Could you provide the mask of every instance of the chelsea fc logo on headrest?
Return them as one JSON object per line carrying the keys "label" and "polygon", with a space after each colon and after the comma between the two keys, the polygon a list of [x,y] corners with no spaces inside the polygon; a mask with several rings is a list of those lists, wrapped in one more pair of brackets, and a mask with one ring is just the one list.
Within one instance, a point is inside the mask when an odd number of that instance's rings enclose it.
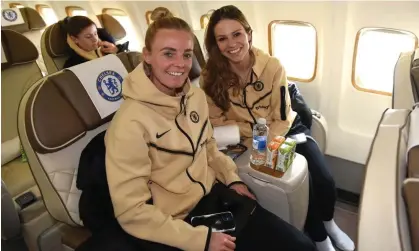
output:
{"label": "chelsea fc logo on headrest", "polygon": [[100,95],[106,100],[113,102],[120,100],[122,97],[122,85],[123,79],[117,72],[110,70],[106,70],[99,74],[98,78],[97,79],[97,89]]}
{"label": "chelsea fc logo on headrest", "polygon": [[2,13],[3,18],[8,21],[11,22],[15,21],[17,19],[17,15],[16,11],[9,9],[5,9],[7,10],[3,10]]}

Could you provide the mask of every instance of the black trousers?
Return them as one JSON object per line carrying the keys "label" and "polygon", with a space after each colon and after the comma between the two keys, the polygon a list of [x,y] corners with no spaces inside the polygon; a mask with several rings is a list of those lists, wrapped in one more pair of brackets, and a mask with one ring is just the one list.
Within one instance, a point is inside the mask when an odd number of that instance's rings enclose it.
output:
{"label": "black trousers", "polygon": [[[223,185],[217,183],[210,193],[201,199],[201,200],[185,221],[188,222],[191,216],[209,213],[214,210],[228,210],[233,213],[236,223],[236,231],[230,234],[237,237],[236,242],[236,251],[254,251],[258,250],[271,251],[285,250],[294,251],[302,250],[307,251],[316,250],[312,241],[300,231],[286,222],[264,209],[249,198],[240,195]],[[92,237],[76,250],[79,251],[100,251],[113,251],[117,250],[130,251],[177,251],[179,249],[165,245],[148,241],[138,239],[124,232],[121,227],[110,227],[103,231],[92,235]]]}
{"label": "black trousers", "polygon": [[308,163],[308,167],[310,175],[309,178],[309,203],[305,229],[313,241],[319,242],[325,240],[327,236],[326,230],[322,221],[328,221],[334,218],[334,208],[336,200],[336,192],[335,183],[326,163],[324,155],[320,150],[317,144],[312,139],[308,138],[306,143],[297,145],[296,152],[297,152],[305,157]]}

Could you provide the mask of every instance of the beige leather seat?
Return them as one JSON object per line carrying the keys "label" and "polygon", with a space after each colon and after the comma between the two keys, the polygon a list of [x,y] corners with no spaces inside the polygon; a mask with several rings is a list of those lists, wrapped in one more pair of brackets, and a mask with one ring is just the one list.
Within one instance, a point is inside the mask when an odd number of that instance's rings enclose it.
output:
{"label": "beige leather seat", "polygon": [[[23,18],[24,23],[16,24],[12,23],[2,23],[2,28],[13,30],[17,32],[21,33],[31,41],[35,45],[37,50],[40,55],[41,53],[41,45],[40,47],[41,41],[42,31],[46,26],[46,24],[40,15],[37,11],[29,7],[26,7],[18,9]],[[42,57],[38,57],[38,59],[36,60],[39,67],[45,76],[46,70],[45,64]],[[12,10],[18,10],[16,9],[3,9],[3,11]]]}
{"label": "beige leather seat", "polygon": [[114,18],[111,15],[107,14],[100,14],[96,16],[104,29],[105,28],[109,33],[115,40],[117,43],[122,40],[126,37],[126,32],[122,25]]}
{"label": "beige leather seat", "polygon": [[[40,192],[36,184],[28,164],[22,161],[17,126],[18,108],[21,98],[28,89],[38,80],[42,77],[41,71],[36,63],[38,56],[38,51],[31,41],[21,34],[12,30],[2,29],[2,82],[1,86],[2,92],[2,122],[2,166],[1,170],[2,176],[2,217],[10,221],[6,224],[2,224],[2,237],[8,239],[22,234],[30,250],[36,250],[36,243],[37,237],[42,231],[44,227],[52,224],[45,209]],[[18,204],[14,202],[14,199],[29,191],[32,192],[38,200],[25,208],[21,208]],[[18,215],[17,221],[11,219],[16,219],[15,215]]]}
{"label": "beige leather seat", "polygon": [[1,132],[2,144],[2,177],[10,193],[14,197],[26,191],[35,185],[32,175],[27,164],[22,162],[20,158],[20,143],[17,131],[17,113],[20,100],[26,90],[33,84],[42,77],[41,71],[36,63],[38,57],[38,53],[35,46],[25,37],[21,34],[11,30],[2,30],[2,63],[1,76],[2,82],[1,86],[2,96],[1,112],[2,116],[2,128]]}
{"label": "beige leather seat", "polygon": [[419,48],[414,51],[407,52],[401,53],[397,62],[395,66],[394,73],[393,89],[392,98],[392,109],[410,109],[414,103],[419,102],[419,80],[418,82],[419,74]]}
{"label": "beige leather seat", "polygon": [[[42,56],[44,60],[47,70],[49,74],[62,70],[65,63],[69,56],[68,52],[70,49],[66,41],[66,31],[62,27],[60,21],[46,28],[42,36],[41,41],[41,48]],[[119,41],[124,38],[126,34],[124,29],[116,19],[111,16],[106,14],[97,15],[97,16],[103,28],[105,28],[116,41]]]}
{"label": "beige leather seat", "polygon": [[366,167],[366,173],[359,214],[358,238],[357,251],[419,251],[419,104],[413,109],[389,109],[384,112],[378,126]]}
{"label": "beige leather seat", "polygon": [[[76,188],[76,175],[81,152],[91,139],[106,128],[116,107],[105,110],[111,115],[103,117],[99,112],[103,108],[96,106],[81,82],[87,83],[83,78],[71,71],[75,66],[45,77],[32,86],[22,99],[19,111],[19,134],[32,171],[42,193],[47,210],[53,218],[61,223],[55,225],[44,231],[38,242],[42,250],[60,250],[64,247],[73,249],[79,245],[89,236],[89,232],[82,227],[78,212],[78,204],[81,192]],[[103,70],[111,70],[119,73],[123,78],[139,64],[142,56],[138,53],[131,52],[107,56],[78,65],[89,78],[98,70],[95,80]],[[101,101],[109,104],[113,102]]]}

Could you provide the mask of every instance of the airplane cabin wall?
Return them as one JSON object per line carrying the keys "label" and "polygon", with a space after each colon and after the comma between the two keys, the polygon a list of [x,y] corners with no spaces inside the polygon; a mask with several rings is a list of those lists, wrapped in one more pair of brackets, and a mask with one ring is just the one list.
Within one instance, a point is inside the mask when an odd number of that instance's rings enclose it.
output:
{"label": "airplane cabin wall", "polygon": [[378,122],[383,111],[391,105],[391,97],[382,95],[359,91],[353,87],[351,78],[353,57],[356,33],[363,27],[381,27],[407,30],[419,37],[419,19],[417,13],[419,2],[277,2],[200,2],[188,2],[189,8],[193,10],[193,28],[199,27],[199,17],[210,10],[229,4],[235,5],[243,11],[254,31],[253,36],[254,45],[266,51],[269,51],[268,32],[268,24],[274,20],[292,20],[309,22],[316,28],[318,40],[318,50],[317,73],[316,77],[311,83],[298,83],[300,89],[311,108],[318,110],[326,117],[329,129],[327,154],[361,164],[365,164]]}

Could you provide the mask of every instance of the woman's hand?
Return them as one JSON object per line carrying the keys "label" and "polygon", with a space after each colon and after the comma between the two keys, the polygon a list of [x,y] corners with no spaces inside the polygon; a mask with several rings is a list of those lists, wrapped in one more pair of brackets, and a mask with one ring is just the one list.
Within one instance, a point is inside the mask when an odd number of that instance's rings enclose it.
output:
{"label": "woman's hand", "polygon": [[256,200],[256,197],[248,190],[247,186],[243,184],[238,183],[233,185],[229,188],[235,190],[238,194],[249,197],[250,198],[254,200]]}
{"label": "woman's hand", "polygon": [[234,250],[236,246],[234,242],[236,238],[226,234],[217,232],[213,232],[212,234],[211,232],[211,237],[209,245],[209,251],[232,251]]}
{"label": "woman's hand", "polygon": [[111,54],[116,53],[118,52],[118,48],[115,45],[115,44],[105,41],[101,41],[97,44],[101,47],[101,52],[107,54]]}

